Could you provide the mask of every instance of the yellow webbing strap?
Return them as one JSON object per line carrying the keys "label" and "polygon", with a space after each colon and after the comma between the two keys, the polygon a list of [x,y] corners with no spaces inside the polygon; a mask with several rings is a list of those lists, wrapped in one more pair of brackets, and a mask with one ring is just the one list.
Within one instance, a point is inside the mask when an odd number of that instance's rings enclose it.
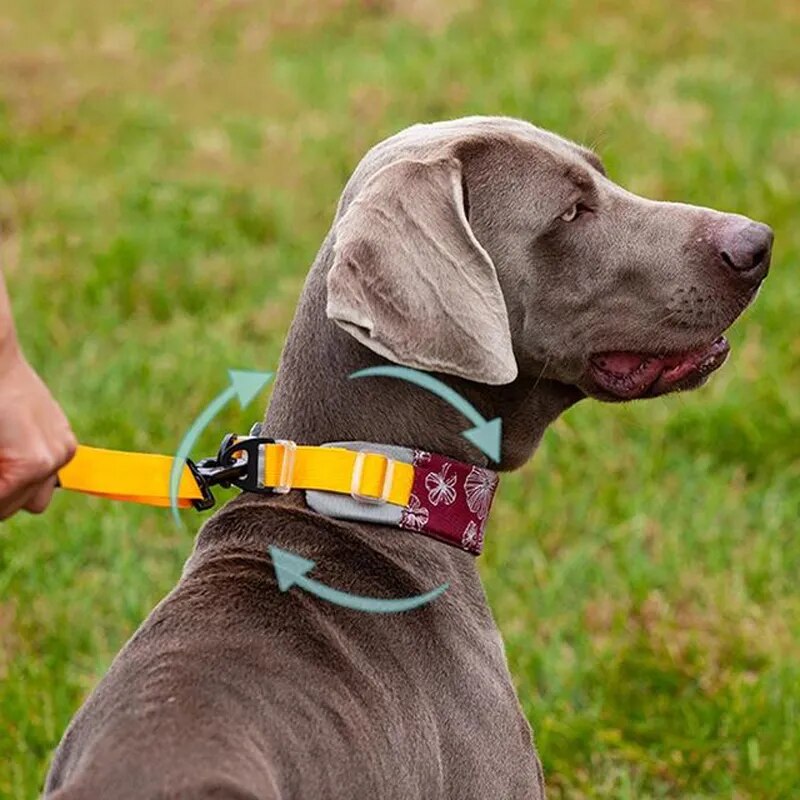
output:
{"label": "yellow webbing strap", "polygon": [[[169,506],[169,490],[170,474],[174,460],[171,456],[109,450],[80,445],[74,458],[58,472],[59,483],[61,487],[111,499],[129,501],[158,506]],[[193,500],[202,498],[203,494],[189,468],[184,466],[178,490],[178,507],[190,507]]]}
{"label": "yellow webbing strap", "polygon": [[[174,459],[169,456],[99,449],[80,445],[72,461],[58,472],[61,487],[103,497],[158,506],[169,506],[169,480]],[[359,453],[346,449],[298,445],[294,453],[294,462],[290,483],[292,489],[310,489],[346,494],[350,494],[353,487],[353,473]],[[362,460],[362,472],[357,493],[379,499],[383,490],[388,460],[380,454],[365,453]],[[410,463],[394,462],[391,486],[387,499],[390,503],[405,507],[410,496],[414,472]],[[266,444],[265,486],[280,485],[285,448],[279,444]],[[179,485],[177,503],[179,507],[190,507],[193,500],[202,498],[203,494],[190,469],[184,465]]]}

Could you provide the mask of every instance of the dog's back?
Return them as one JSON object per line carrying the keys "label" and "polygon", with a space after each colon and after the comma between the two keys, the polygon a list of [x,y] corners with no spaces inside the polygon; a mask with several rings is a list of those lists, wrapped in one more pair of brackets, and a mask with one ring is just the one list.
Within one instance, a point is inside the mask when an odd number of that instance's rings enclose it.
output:
{"label": "dog's back", "polygon": [[[376,527],[324,520],[289,501],[238,500],[232,503],[206,526],[179,585],[148,617],[74,720],[58,751],[47,784],[58,800],[169,798],[254,798],[347,797],[351,800],[442,798],[532,797],[509,784],[507,776],[528,772],[524,787],[541,782],[539,766],[531,750],[530,729],[518,708],[499,639],[484,605],[462,594],[474,590],[482,601],[480,586],[454,589],[432,604],[400,615],[363,614],[327,604],[295,588],[287,594],[280,592],[264,542],[276,542],[316,562],[316,579],[367,596],[392,588],[398,597],[429,590],[430,565],[438,562],[442,581],[453,568],[436,556],[442,546],[419,539],[420,578],[397,566],[398,530],[382,530],[386,546],[354,568],[353,555],[364,536],[376,537]],[[335,565],[351,564],[347,573]]]}

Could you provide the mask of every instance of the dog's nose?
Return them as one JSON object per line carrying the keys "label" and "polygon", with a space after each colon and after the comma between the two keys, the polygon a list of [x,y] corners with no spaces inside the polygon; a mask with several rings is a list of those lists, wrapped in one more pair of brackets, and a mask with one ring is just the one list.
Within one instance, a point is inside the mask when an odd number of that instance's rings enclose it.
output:
{"label": "dog's nose", "polygon": [[723,230],[718,241],[719,255],[725,265],[739,276],[749,282],[760,282],[767,274],[770,264],[772,245],[774,236],[771,228],[765,224],[745,219],[729,225]]}

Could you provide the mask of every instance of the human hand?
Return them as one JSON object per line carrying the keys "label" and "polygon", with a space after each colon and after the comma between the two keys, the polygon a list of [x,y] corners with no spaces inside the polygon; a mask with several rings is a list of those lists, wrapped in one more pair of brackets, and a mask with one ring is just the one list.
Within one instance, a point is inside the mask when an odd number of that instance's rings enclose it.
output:
{"label": "human hand", "polygon": [[47,388],[16,347],[12,347],[9,353],[0,348],[0,520],[8,518],[20,509],[35,513],[42,513],[49,503],[56,484],[56,472],[74,456],[77,443],[66,418]]}

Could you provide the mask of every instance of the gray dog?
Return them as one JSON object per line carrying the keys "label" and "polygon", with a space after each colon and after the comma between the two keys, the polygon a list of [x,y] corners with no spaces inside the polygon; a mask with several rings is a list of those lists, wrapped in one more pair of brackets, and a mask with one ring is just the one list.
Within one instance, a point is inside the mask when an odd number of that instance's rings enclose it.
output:
{"label": "gray dog", "polygon": [[[431,451],[480,467],[488,462],[462,435],[466,420],[438,398],[407,383],[380,378],[347,380],[353,370],[393,362],[438,374],[489,418],[503,418],[502,469],[516,469],[530,458],[548,424],[579,399],[629,400],[697,387],[725,360],[729,348],[722,333],[751,302],[768,271],[773,232],[748,218],[693,206],[642,199],[611,182],[596,154],[526,123],[506,118],[471,118],[410,128],[371,149],[346,186],[332,227],[312,267],[287,341],[263,433],[307,444],[359,441]],[[388,525],[348,521],[310,509],[301,491],[281,495],[242,494],[206,523],[178,586],[149,616],[71,723],[55,755],[45,791],[52,800],[163,800],[183,798],[401,800],[506,800],[545,797],[542,770],[507,668],[502,642],[484,597],[473,555]],[[412,597],[447,581],[449,590],[429,605],[400,614],[370,614],[335,606],[297,588],[279,592],[268,546],[276,545],[316,562],[315,579],[351,593],[374,597]]]}

